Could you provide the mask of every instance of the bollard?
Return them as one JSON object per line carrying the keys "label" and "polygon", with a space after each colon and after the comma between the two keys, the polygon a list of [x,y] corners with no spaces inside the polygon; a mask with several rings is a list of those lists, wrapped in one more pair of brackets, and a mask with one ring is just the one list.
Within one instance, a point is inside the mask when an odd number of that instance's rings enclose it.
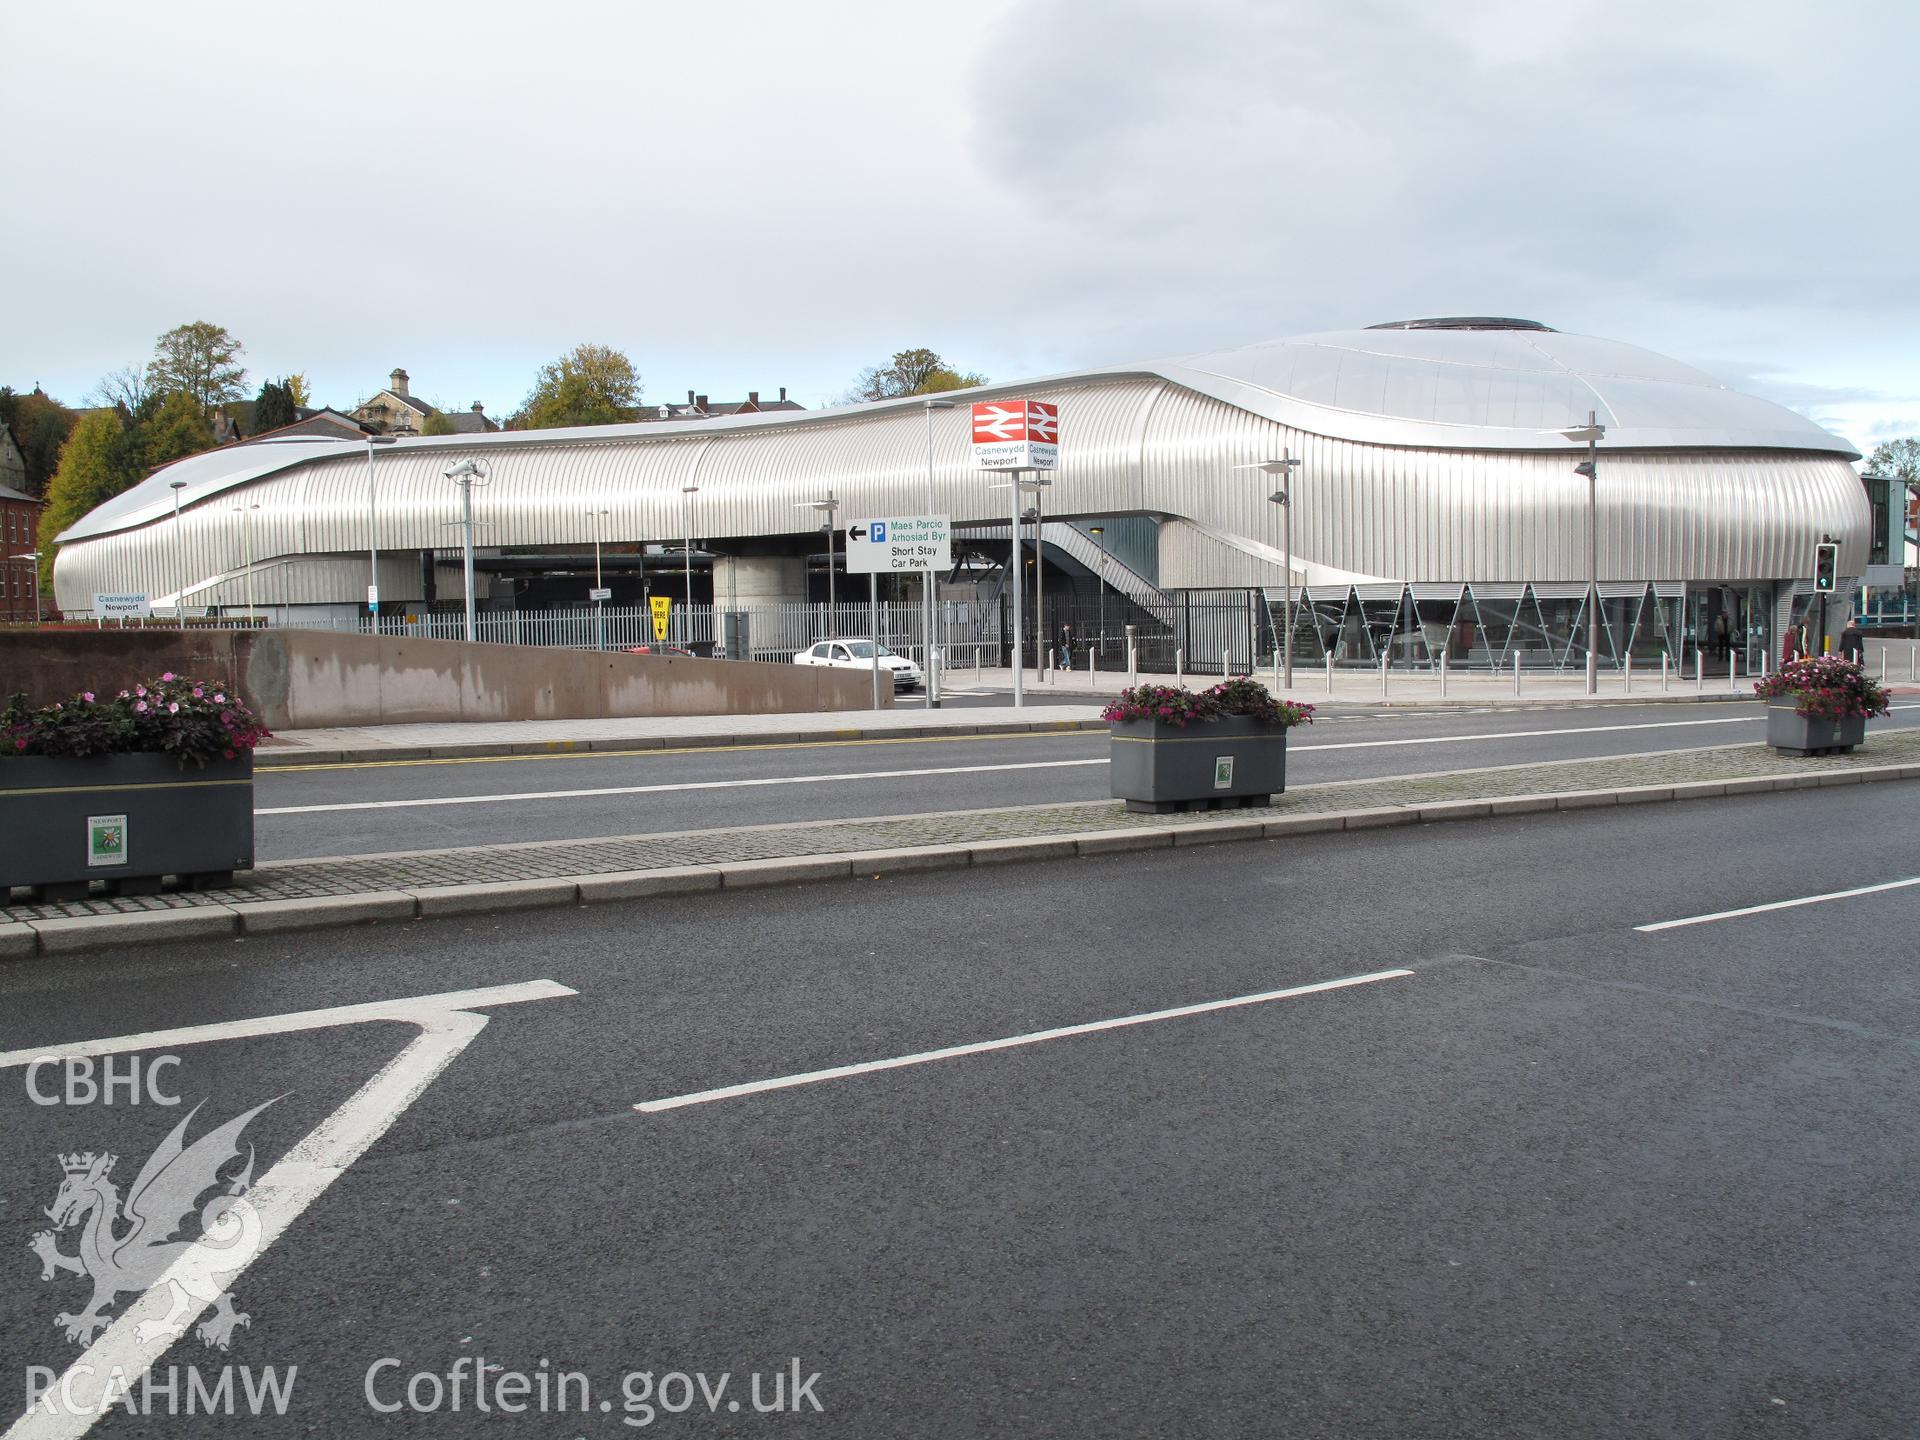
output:
{"label": "bollard", "polygon": [[1087,664],[1090,678],[1097,676],[1097,654],[1094,646],[1089,644],[1087,654]]}
{"label": "bollard", "polygon": [[1670,656],[1663,648],[1661,655],[1661,674],[1660,689],[1663,694],[1668,692],[1669,686]]}
{"label": "bollard", "polygon": [[1629,650],[1624,658],[1624,690],[1626,694],[1632,694],[1632,654]]}
{"label": "bollard", "polygon": [[1888,677],[1888,655],[1890,647],[1883,643],[1879,676],[1880,680],[1884,685]]}
{"label": "bollard", "polygon": [[1230,678],[1230,656],[1229,652],[1223,651],[1222,656],[1222,666],[1221,673],[1224,680]]}
{"label": "bollard", "polygon": [[1176,684],[1184,684],[1184,649],[1176,649],[1175,656],[1175,667]]}
{"label": "bollard", "polygon": [[1331,697],[1334,693],[1334,657],[1330,647],[1326,653],[1326,670],[1327,694]]}
{"label": "bollard", "polygon": [[1447,696],[1448,664],[1448,653],[1443,650],[1440,657],[1439,678],[1439,688],[1440,698],[1444,700]]}
{"label": "bollard", "polygon": [[1521,660],[1520,653],[1517,648],[1513,657],[1514,685],[1514,693],[1517,698],[1521,693]]}
{"label": "bollard", "polygon": [[1703,693],[1704,686],[1703,681],[1703,651],[1696,647],[1695,658],[1695,667],[1696,693]]}
{"label": "bollard", "polygon": [[1730,692],[1737,694],[1739,688],[1735,662],[1730,654],[1729,659],[1729,684]]}
{"label": "bollard", "polygon": [[1388,671],[1390,660],[1390,652],[1383,652],[1381,662],[1381,696],[1384,701],[1388,695]]}
{"label": "bollard", "polygon": [[1127,672],[1129,685],[1137,684],[1138,676],[1137,648],[1129,647]]}

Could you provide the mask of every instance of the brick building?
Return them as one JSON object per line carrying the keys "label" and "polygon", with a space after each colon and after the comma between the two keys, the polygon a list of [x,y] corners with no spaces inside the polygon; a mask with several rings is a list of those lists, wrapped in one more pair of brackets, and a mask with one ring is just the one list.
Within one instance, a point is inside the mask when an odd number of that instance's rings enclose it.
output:
{"label": "brick building", "polygon": [[[7,484],[0,484],[0,548],[0,591],[0,622],[30,622],[36,619],[38,593],[34,560],[14,557],[32,554],[37,548],[37,532],[42,502]],[[5,428],[0,426],[0,437],[6,436]]]}

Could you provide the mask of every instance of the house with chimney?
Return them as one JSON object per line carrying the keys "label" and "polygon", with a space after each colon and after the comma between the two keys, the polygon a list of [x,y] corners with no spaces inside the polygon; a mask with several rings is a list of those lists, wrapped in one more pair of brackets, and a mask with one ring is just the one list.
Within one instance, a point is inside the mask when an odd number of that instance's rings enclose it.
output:
{"label": "house with chimney", "polygon": [[760,391],[749,392],[746,400],[734,402],[711,402],[709,397],[689,389],[685,404],[671,403],[648,408],[641,418],[648,420],[677,420],[781,411],[797,411],[806,408],[788,398],[787,387],[781,386],[776,400],[762,401]]}
{"label": "house with chimney", "polygon": [[404,436],[421,434],[429,417],[442,415],[455,434],[493,432],[501,427],[484,414],[483,403],[475,401],[467,411],[443,411],[410,393],[410,377],[404,369],[396,368],[390,373],[388,386],[351,412],[351,418],[367,427],[371,433]]}

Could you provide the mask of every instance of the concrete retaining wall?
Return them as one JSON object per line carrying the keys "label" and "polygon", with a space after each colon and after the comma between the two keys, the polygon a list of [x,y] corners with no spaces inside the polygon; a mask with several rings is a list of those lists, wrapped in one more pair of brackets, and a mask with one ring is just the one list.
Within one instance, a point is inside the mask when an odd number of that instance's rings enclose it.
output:
{"label": "concrete retaining wall", "polygon": [[783,664],[743,662],[292,630],[223,631],[181,630],[46,630],[0,634],[0,697],[22,690],[39,705],[89,689],[109,693],[168,671],[235,685],[274,730],[400,723],[851,711],[871,708],[870,676]]}

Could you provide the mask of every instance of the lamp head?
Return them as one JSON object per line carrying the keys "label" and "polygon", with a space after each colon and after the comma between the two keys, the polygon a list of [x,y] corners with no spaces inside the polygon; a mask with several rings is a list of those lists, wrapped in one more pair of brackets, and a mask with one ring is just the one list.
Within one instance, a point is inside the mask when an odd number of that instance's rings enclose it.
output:
{"label": "lamp head", "polygon": [[1284,475],[1302,465],[1303,461],[1297,457],[1288,457],[1276,460],[1269,460],[1231,467],[1236,470],[1258,470],[1267,475]]}
{"label": "lamp head", "polygon": [[1595,466],[1591,463],[1583,461],[1574,467],[1574,473],[1589,479],[1595,478],[1596,471]]}

